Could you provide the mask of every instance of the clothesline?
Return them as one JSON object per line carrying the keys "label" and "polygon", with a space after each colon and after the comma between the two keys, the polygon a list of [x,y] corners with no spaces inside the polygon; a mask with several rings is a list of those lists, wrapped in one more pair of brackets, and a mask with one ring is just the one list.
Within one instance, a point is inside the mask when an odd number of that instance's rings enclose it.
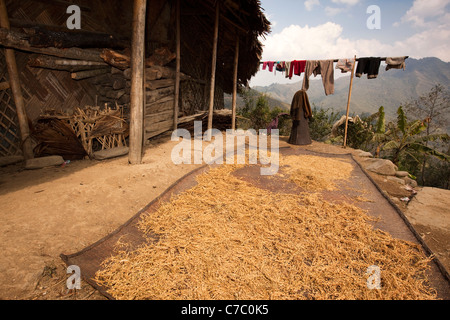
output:
{"label": "clothesline", "polygon": [[405,61],[409,56],[395,57],[366,57],[356,58],[356,54],[353,59],[345,59],[307,60],[277,61],[262,61],[262,70],[265,70],[268,66],[269,72],[275,71],[275,73],[280,72],[285,73],[285,77],[291,79],[294,75],[299,76],[304,73],[302,89],[307,91],[309,87],[309,77],[313,74],[315,75],[321,74],[326,96],[334,93],[334,62],[338,62],[335,69],[340,69],[342,73],[346,73],[352,70],[354,65],[358,64],[356,71],[356,77],[360,78],[363,74],[367,74],[368,79],[373,79],[377,78],[382,59],[387,62],[386,71],[393,68],[398,69],[405,69]]}
{"label": "clothesline", "polygon": [[[337,62],[341,59],[322,59],[325,60],[333,60],[333,62]],[[382,57],[381,56],[380,61],[386,61],[387,57]],[[289,60],[267,60],[270,61],[291,61]],[[262,64],[267,61],[261,61],[260,64]],[[359,58],[358,59],[357,57],[355,61],[359,62]],[[405,56],[405,59],[409,58],[409,56]],[[304,60],[306,60],[305,58]]]}
{"label": "clothesline", "polygon": [[[348,121],[349,115],[349,109],[352,90],[353,79],[354,75],[360,78],[363,74],[367,74],[368,79],[373,79],[377,78],[380,65],[380,61],[386,61],[387,66],[386,70],[393,69],[405,69],[405,61],[410,56],[396,57],[368,57],[356,58],[356,54],[353,59],[337,59],[315,60],[270,61],[264,61],[259,63],[263,65],[263,71],[268,65],[271,72],[274,66],[276,71],[281,64],[281,72],[286,71],[286,77],[292,78],[293,74],[298,76],[302,73],[304,73],[302,88],[299,92],[306,94],[309,86],[309,78],[312,74],[316,75],[321,74],[326,96],[334,93],[334,70],[333,63],[338,62],[336,69],[341,69],[342,74],[351,71],[349,93],[347,103],[346,117],[344,139],[343,147],[346,147]],[[358,65],[355,75],[355,67],[357,61]]]}

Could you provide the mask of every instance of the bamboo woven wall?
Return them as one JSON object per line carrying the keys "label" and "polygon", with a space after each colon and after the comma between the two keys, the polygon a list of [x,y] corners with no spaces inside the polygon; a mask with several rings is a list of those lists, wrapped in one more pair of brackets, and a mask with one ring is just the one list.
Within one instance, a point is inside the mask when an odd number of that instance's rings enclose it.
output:
{"label": "bamboo woven wall", "polygon": [[[17,51],[15,53],[25,105],[27,115],[31,123],[38,118],[42,110],[47,109],[61,110],[63,112],[88,105],[94,105],[96,92],[88,80],[73,81],[68,72],[29,67],[26,63],[31,54]],[[92,1],[80,0],[73,3],[81,7],[81,26],[83,30],[129,34],[131,29],[131,21],[130,16],[132,6],[125,1]],[[64,26],[69,15],[66,11],[69,2],[34,0],[6,0],[9,19],[14,19],[41,24]],[[20,153],[20,135],[17,122],[14,101],[10,89],[0,91],[0,156],[14,155]],[[4,56],[4,49],[1,47],[0,74],[2,81],[8,81],[8,76]]]}
{"label": "bamboo woven wall", "polygon": [[[31,121],[38,117],[42,109],[46,108],[59,109],[65,111],[82,106],[95,104],[95,92],[88,80],[74,81],[67,72],[29,67],[26,64],[29,54],[16,51],[17,64],[21,78],[22,87],[27,113]],[[131,10],[131,5],[127,5],[120,1],[90,1],[80,0],[75,3],[81,7],[81,26],[82,30],[105,32],[127,32],[127,27],[131,22],[127,22],[126,12]],[[6,2],[9,18],[38,23],[59,26],[65,26],[69,14],[66,13],[67,5],[50,1],[12,0]]]}
{"label": "bamboo woven wall", "polygon": [[[20,144],[20,137],[15,104],[12,96],[11,89],[7,88],[0,91],[0,156],[7,156],[16,155],[21,153]],[[7,75],[8,77],[5,61],[4,50],[0,50],[0,83],[4,82],[8,80]]]}

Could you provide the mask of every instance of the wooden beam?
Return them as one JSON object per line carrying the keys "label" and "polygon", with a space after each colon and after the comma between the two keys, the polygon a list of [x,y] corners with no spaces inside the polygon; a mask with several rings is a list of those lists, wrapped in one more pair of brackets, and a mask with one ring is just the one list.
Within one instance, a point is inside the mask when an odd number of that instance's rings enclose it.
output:
{"label": "wooden beam", "polygon": [[175,99],[174,103],[173,124],[173,129],[176,130],[178,125],[179,102],[180,84],[180,66],[181,62],[180,57],[181,48],[180,21],[180,0],[177,0],[176,5],[176,66],[175,89]]}
{"label": "wooden beam", "polygon": [[233,82],[232,103],[232,121],[231,128],[234,132],[235,128],[236,110],[237,90],[237,82],[238,70],[239,50],[239,37],[237,34],[236,37],[235,53],[234,60],[234,69]]}
{"label": "wooden beam", "polygon": [[9,48],[30,52],[71,59],[87,60],[92,61],[103,61],[98,51],[85,49],[76,48],[72,48],[62,49],[52,47],[44,48],[36,47],[31,45],[25,34],[17,32],[12,31],[6,28],[0,28],[0,45]]}
{"label": "wooden beam", "polygon": [[60,70],[64,71],[75,72],[84,70],[104,68],[110,65],[103,62],[80,60],[67,59],[47,56],[45,55],[32,55],[28,60],[27,65],[31,67],[43,68],[55,70]]}
{"label": "wooden beam", "polygon": [[161,47],[156,49],[155,49],[152,55],[145,60],[145,65],[146,67],[159,66],[163,66],[167,64],[176,58],[176,53],[172,53],[168,47]]}
{"label": "wooden beam", "polygon": [[108,48],[104,48],[101,53],[100,56],[104,61],[110,65],[111,65],[118,69],[123,70],[124,70],[130,67],[131,63],[131,57],[127,55],[120,53]]}
{"label": "wooden beam", "polygon": [[169,96],[174,96],[174,86],[169,86],[171,87],[167,87],[148,91],[145,92],[146,100],[146,104],[150,104],[163,98]]}
{"label": "wooden beam", "polygon": [[130,118],[129,141],[129,155],[128,159],[130,164],[140,164],[142,161],[142,156],[144,129],[144,78],[145,48],[145,33],[147,0],[134,0],[133,16],[132,37],[131,64],[131,81],[130,104]]}
{"label": "wooden beam", "polygon": [[[25,159],[30,159],[34,158],[34,155],[31,142],[28,121],[24,101],[21,90],[20,80],[16,62],[14,50],[5,48],[5,57],[9,78],[9,82],[14,99],[17,113],[17,119],[18,119],[21,137],[22,151]],[[6,7],[5,0],[0,0],[0,27],[8,29],[10,28],[8,16]]]}
{"label": "wooden beam", "polygon": [[[159,80],[147,80],[145,83],[145,87],[148,89],[153,90],[168,87],[170,86],[176,86],[176,80],[172,79],[161,79]],[[178,89],[175,87],[175,96],[176,94],[176,90]]]}
{"label": "wooden beam", "polygon": [[[175,79],[176,77],[176,71],[168,67],[160,66],[153,66],[151,67],[146,67],[144,73],[145,71],[145,75],[146,81],[152,80],[165,79]],[[201,80],[197,80],[181,72],[180,73],[180,80],[182,80],[203,81]],[[127,79],[131,79],[131,75],[132,73],[131,68],[126,68],[123,72],[124,77]]]}
{"label": "wooden beam", "polygon": [[68,30],[62,31],[60,30],[56,31],[41,27],[35,26],[31,28],[27,28],[24,30],[28,36],[29,41],[32,46],[39,47],[45,47],[68,48],[74,47],[85,48],[124,48],[129,47],[129,43],[118,38],[112,34],[98,33],[81,30]]}
{"label": "wooden beam", "polygon": [[[69,6],[75,4],[73,3],[68,1],[62,0],[34,0],[37,1],[42,2],[46,5],[49,5],[49,3],[52,5],[56,5],[67,8]],[[86,11],[90,12],[91,11],[91,7],[84,5],[79,5],[78,3],[78,5],[82,11]]]}
{"label": "wooden beam", "polygon": [[[125,54],[120,53],[115,51],[107,48],[102,50],[102,52],[100,55],[107,63],[121,70],[125,70],[129,68],[131,63],[131,57]],[[172,53],[167,47],[162,47],[155,50],[153,54],[145,60],[145,67],[156,67],[163,66],[175,59],[176,54]]]}
{"label": "wooden beam", "polygon": [[71,73],[71,78],[75,80],[79,80],[93,77],[104,74],[109,73],[110,73],[111,69],[112,68],[101,68],[103,69],[98,69],[82,71],[75,72]]}
{"label": "wooden beam", "polygon": [[[219,24],[220,7],[220,3],[218,0],[216,3],[215,21],[214,30],[212,61],[211,71],[210,88],[209,113],[208,114],[208,129],[212,129],[213,117],[214,96],[215,86],[215,75],[216,71],[217,53],[218,32]],[[211,135],[210,133],[207,137],[208,140],[211,140]]]}
{"label": "wooden beam", "polygon": [[[62,26],[63,25],[54,25],[38,23],[34,21],[28,21],[20,19],[14,18],[9,19],[11,28],[21,28],[25,29],[30,28],[36,28],[49,30],[53,31],[68,32],[84,32],[92,34],[103,35],[107,35],[107,33],[103,32],[89,30],[79,30],[77,29],[69,30],[66,25]],[[114,38],[119,38],[130,43],[132,42],[129,38],[116,35],[112,34]]]}

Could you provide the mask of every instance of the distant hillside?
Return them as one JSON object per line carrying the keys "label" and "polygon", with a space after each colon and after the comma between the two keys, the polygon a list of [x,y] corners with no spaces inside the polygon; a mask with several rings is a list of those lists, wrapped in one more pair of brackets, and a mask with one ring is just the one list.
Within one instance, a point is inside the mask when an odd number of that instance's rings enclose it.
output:
{"label": "distant hillside", "polygon": [[[385,72],[385,64],[381,65],[378,79],[367,79],[366,74],[359,78],[354,77],[350,109],[350,113],[362,114],[367,113],[371,114],[377,112],[380,106],[384,106],[388,120],[395,117],[397,108],[406,102],[416,99],[421,95],[427,92],[436,84],[440,84],[450,89],[450,63],[444,62],[437,58],[425,58],[417,60],[410,58],[406,60],[406,70],[400,70],[392,69]],[[348,76],[335,79],[335,94],[327,96],[325,95],[320,74],[316,78],[310,76],[309,101],[317,107],[339,111],[346,109],[350,80]],[[292,84],[274,84],[264,87],[256,86],[252,88],[258,91],[266,93],[273,99],[281,101],[289,106],[295,92],[301,88],[303,77],[292,78]]]}

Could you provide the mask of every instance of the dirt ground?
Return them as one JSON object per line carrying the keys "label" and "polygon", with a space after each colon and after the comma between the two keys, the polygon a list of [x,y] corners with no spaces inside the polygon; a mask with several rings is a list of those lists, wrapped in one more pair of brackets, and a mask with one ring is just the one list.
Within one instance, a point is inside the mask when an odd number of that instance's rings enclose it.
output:
{"label": "dirt ground", "polygon": [[[155,198],[174,182],[200,165],[190,164],[173,165],[170,157],[172,149],[177,143],[170,141],[170,135],[163,135],[146,146],[142,165],[129,165],[127,156],[103,161],[85,160],[73,161],[63,167],[52,167],[35,170],[24,170],[21,164],[0,168],[0,199],[1,203],[0,248],[2,252],[0,259],[0,299],[106,299],[86,283],[82,282],[80,290],[73,291],[67,290],[66,283],[69,276],[66,272],[66,266],[59,257],[60,253],[70,254],[78,251],[102,238],[120,226]],[[423,224],[422,220],[419,231],[426,239],[439,239],[429,244],[443,262],[450,266],[450,253],[447,246],[450,238],[450,230],[439,229],[439,235],[432,225]],[[382,177],[376,175],[372,176],[390,196],[396,198],[411,194],[395,182],[388,182]],[[314,151],[333,153],[349,153],[355,150],[315,142],[306,148]],[[286,139],[282,139],[279,147],[288,147]],[[406,204],[398,201],[401,209],[406,210]]]}
{"label": "dirt ground", "polygon": [[[22,299],[45,298],[59,298],[72,297],[73,293],[67,292],[65,280],[69,277],[65,272],[65,267],[59,257],[60,253],[72,253],[78,251],[102,238],[124,223],[179,178],[194,169],[197,165],[174,165],[170,157],[171,151],[176,142],[170,141],[170,136],[155,139],[146,149],[142,165],[129,165],[127,156],[103,161],[85,160],[73,161],[63,167],[51,167],[35,170],[23,170],[21,165],[17,165],[0,168],[0,192],[1,210],[0,241],[0,299]],[[82,298],[84,292],[76,292],[78,298]],[[85,284],[86,295],[91,294]],[[56,290],[52,285],[62,290]]]}

